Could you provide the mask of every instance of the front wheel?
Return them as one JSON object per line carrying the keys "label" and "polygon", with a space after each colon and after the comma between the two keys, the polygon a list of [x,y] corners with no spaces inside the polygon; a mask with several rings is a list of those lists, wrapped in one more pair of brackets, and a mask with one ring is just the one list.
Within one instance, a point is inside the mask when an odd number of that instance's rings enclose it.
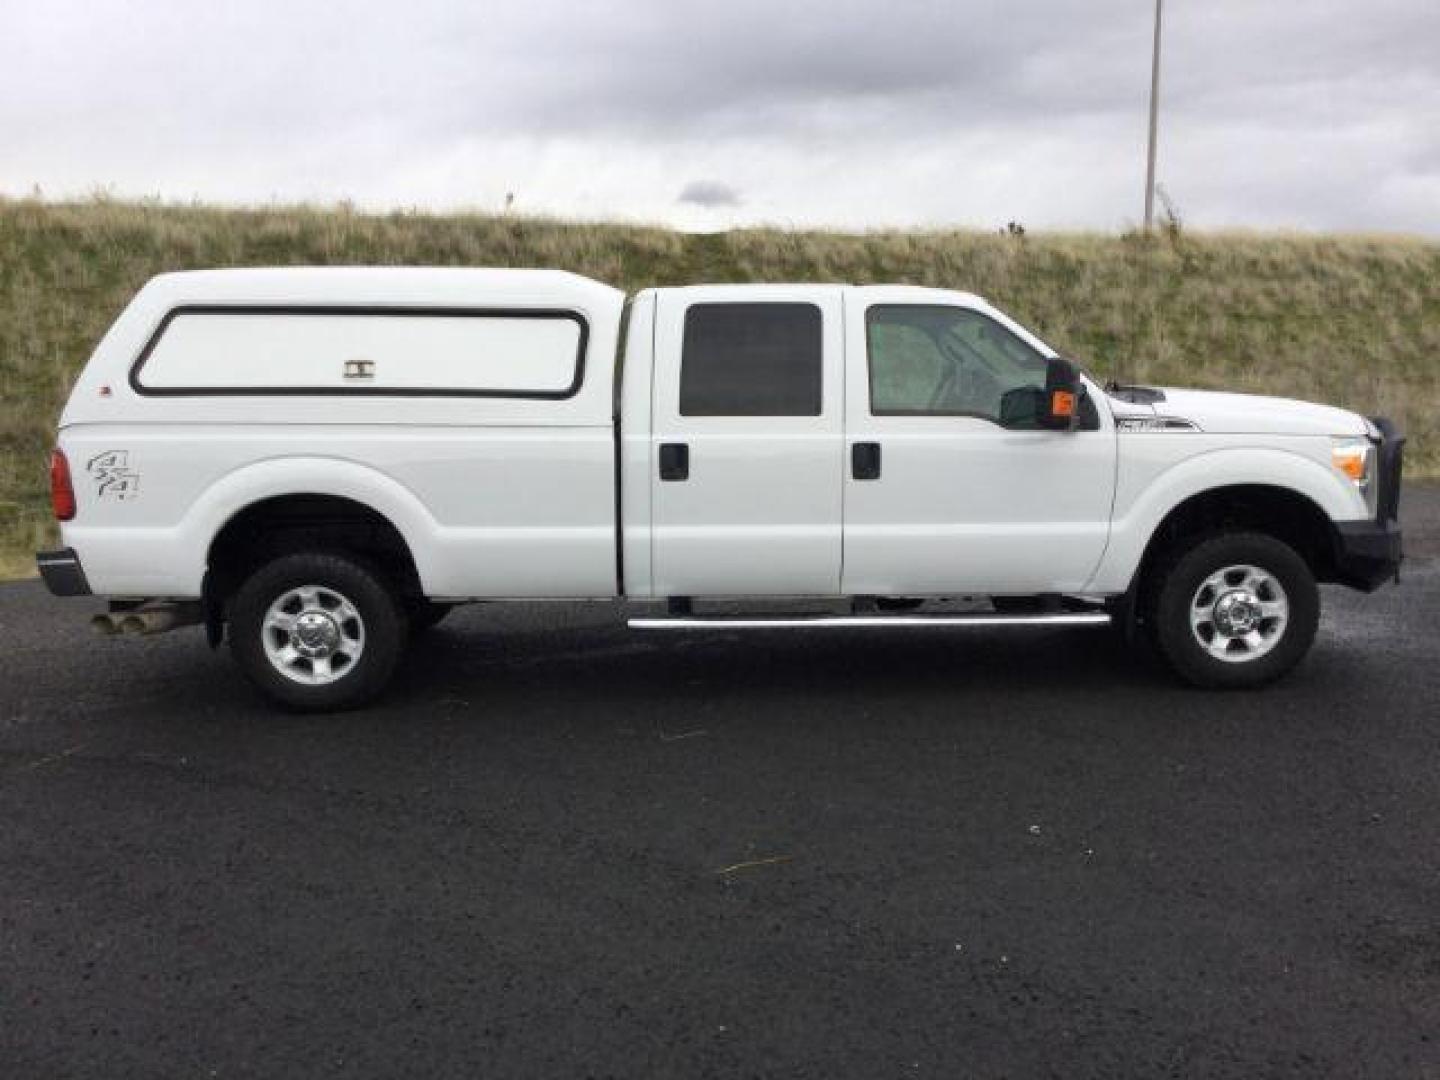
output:
{"label": "front wheel", "polygon": [[1313,642],[1319,619],[1319,595],[1315,580],[1305,560],[1287,544],[1267,534],[1236,532],[1201,537],[1174,551],[1159,569],[1150,623],[1159,651],[1179,677],[1199,687],[1254,687],[1273,681],[1291,670],[1304,656]]}
{"label": "front wheel", "polygon": [[390,584],[368,564],[341,553],[309,552],[284,555],[260,567],[238,588],[230,612],[231,651],[249,680],[273,700],[298,711],[338,711],[363,705],[381,693],[393,672],[406,638],[407,620]]}

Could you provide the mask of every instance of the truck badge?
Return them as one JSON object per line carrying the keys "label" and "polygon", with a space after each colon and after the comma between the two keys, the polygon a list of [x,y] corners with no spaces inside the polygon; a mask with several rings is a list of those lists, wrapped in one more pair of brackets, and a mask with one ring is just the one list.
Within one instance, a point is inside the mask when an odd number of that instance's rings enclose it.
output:
{"label": "truck badge", "polygon": [[90,459],[86,467],[96,483],[98,498],[113,497],[121,501],[129,500],[139,494],[139,474],[129,468],[128,451],[105,451]]}

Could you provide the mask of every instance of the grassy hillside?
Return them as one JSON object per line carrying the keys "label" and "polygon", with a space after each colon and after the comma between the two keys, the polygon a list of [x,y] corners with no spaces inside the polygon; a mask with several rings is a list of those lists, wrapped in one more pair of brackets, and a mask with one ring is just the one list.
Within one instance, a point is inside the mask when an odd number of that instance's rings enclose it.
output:
{"label": "grassy hillside", "polygon": [[626,287],[711,281],[796,281],[901,282],[960,288],[984,294],[1098,373],[1146,381],[1289,395],[1394,415],[1409,432],[1411,475],[1440,471],[1440,243],[1391,238],[1184,234],[1154,239],[1092,235],[1003,236],[963,232],[842,234],[756,230],[702,238],[659,229],[478,215],[360,214],[344,209],[229,210],[109,202],[58,204],[0,199],[0,570],[25,568],[30,550],[51,540],[45,470],[54,422],[73,376],[111,320],[145,279],[160,271],[213,266],[279,264],[393,264],[561,267]]}

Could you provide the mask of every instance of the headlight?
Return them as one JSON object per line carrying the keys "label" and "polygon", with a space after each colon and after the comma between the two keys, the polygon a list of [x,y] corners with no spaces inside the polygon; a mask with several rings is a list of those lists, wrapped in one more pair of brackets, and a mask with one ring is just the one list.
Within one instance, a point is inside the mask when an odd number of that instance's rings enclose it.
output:
{"label": "headlight", "polygon": [[1332,448],[1332,465],[1340,473],[1352,482],[1362,494],[1371,510],[1375,509],[1376,489],[1374,474],[1376,458],[1375,444],[1364,438],[1335,439]]}

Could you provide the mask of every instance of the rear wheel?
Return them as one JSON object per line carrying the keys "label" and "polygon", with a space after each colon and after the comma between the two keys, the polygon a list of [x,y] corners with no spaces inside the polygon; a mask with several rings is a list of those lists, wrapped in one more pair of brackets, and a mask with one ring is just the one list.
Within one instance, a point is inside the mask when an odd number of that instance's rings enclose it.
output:
{"label": "rear wheel", "polygon": [[1304,559],[1285,543],[1267,534],[1235,532],[1200,537],[1176,549],[1159,569],[1150,622],[1158,649],[1174,671],[1186,681],[1201,687],[1251,687],[1266,684],[1289,671],[1303,658],[1313,642],[1319,620],[1319,594],[1313,575]]}
{"label": "rear wheel", "polygon": [[367,563],[341,553],[309,552],[284,555],[258,568],[236,591],[230,613],[232,653],[251,682],[273,700],[299,711],[339,711],[364,704],[380,694],[393,672],[406,638],[407,623],[390,583]]}

